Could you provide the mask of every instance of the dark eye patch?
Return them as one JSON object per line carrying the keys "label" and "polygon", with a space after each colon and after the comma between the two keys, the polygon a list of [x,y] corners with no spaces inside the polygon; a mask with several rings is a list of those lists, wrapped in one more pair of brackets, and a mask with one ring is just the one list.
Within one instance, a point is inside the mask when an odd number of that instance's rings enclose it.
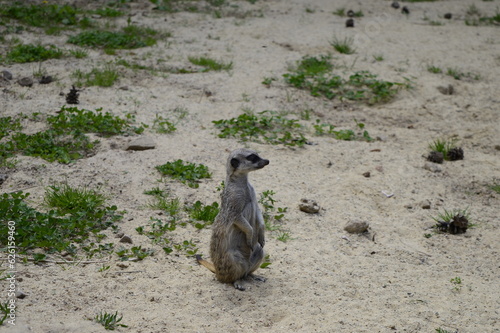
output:
{"label": "dark eye patch", "polygon": [[255,154],[251,154],[247,156],[246,159],[253,163],[254,163],[258,162],[261,158]]}

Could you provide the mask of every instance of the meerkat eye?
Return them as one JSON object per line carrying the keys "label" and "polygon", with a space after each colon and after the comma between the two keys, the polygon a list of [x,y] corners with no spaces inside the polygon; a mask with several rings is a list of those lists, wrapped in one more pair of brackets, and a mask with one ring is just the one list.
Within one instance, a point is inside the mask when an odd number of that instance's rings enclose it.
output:
{"label": "meerkat eye", "polygon": [[259,161],[260,159],[260,157],[255,154],[252,154],[248,156],[247,155],[246,159],[253,163],[255,163]]}
{"label": "meerkat eye", "polygon": [[240,163],[240,161],[235,158],[232,158],[230,162],[232,167],[235,169],[237,169]]}

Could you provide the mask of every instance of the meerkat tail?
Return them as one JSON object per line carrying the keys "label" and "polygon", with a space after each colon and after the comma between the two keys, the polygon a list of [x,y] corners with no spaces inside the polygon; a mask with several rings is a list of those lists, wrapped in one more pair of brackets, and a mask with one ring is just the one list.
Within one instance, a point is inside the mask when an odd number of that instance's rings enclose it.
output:
{"label": "meerkat tail", "polygon": [[202,259],[203,258],[199,255],[197,255],[195,256],[198,263],[199,264],[205,267],[211,271],[211,272],[215,273],[215,268],[214,264],[206,260]]}

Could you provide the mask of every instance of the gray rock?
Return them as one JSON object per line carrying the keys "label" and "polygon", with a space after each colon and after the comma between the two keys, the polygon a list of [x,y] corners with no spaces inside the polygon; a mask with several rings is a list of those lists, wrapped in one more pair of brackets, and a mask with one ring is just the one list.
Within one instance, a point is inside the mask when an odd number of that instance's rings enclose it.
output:
{"label": "gray rock", "polygon": [[2,74],[1,76],[7,80],[12,80],[13,78],[13,76],[9,71],[5,70],[4,70],[0,73]]}
{"label": "gray rock", "polygon": [[156,145],[156,144],[150,137],[144,136],[143,136],[129,143],[128,147],[125,149],[127,150],[142,151],[142,150],[155,149]]}
{"label": "gray rock", "polygon": [[438,91],[445,95],[453,95],[454,93],[454,88],[450,83],[447,87],[443,86],[439,86],[437,87]]}
{"label": "gray rock", "polygon": [[22,77],[24,78],[20,78],[17,82],[19,85],[23,86],[32,87],[34,82],[32,78],[28,77]]}
{"label": "gray rock", "polygon": [[316,201],[308,199],[303,198],[299,204],[299,209],[304,212],[311,214],[319,213],[320,207]]}
{"label": "gray rock", "polygon": [[362,233],[368,230],[369,226],[369,223],[364,221],[354,220],[356,221],[352,221],[348,222],[344,228],[344,230],[350,233]]}
{"label": "gray rock", "polygon": [[423,209],[429,209],[431,208],[431,204],[429,200],[423,200],[423,201],[419,203],[419,206]]}
{"label": "gray rock", "polygon": [[16,298],[21,299],[23,299],[28,295],[22,291],[23,290],[18,289],[15,294]]}
{"label": "gray rock", "polygon": [[133,242],[130,236],[126,235],[122,236],[122,237],[119,242],[122,243],[127,243],[132,244]]}
{"label": "gray rock", "polygon": [[0,174],[0,185],[2,184],[7,180],[8,176],[7,174]]}
{"label": "gray rock", "polygon": [[443,171],[440,165],[430,162],[426,162],[424,166],[424,169],[435,173]]}

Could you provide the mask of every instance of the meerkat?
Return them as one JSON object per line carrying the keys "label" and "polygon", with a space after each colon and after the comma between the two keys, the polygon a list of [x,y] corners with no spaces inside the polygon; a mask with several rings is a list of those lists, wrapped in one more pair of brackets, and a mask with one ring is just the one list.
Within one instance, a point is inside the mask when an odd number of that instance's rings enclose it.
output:
{"label": "meerkat", "polygon": [[221,207],[219,213],[214,221],[210,247],[210,254],[213,264],[197,256],[198,263],[204,266],[216,274],[216,278],[222,283],[232,283],[236,289],[245,290],[242,280],[249,277],[262,281],[266,280],[252,274],[260,265],[264,257],[263,248],[265,244],[263,216],[259,208],[255,192],[248,180],[248,172],[261,169],[269,164],[269,160],[263,159],[254,151],[247,149],[238,149],[231,152],[227,160],[226,168],[227,172],[224,189],[221,196]]}

